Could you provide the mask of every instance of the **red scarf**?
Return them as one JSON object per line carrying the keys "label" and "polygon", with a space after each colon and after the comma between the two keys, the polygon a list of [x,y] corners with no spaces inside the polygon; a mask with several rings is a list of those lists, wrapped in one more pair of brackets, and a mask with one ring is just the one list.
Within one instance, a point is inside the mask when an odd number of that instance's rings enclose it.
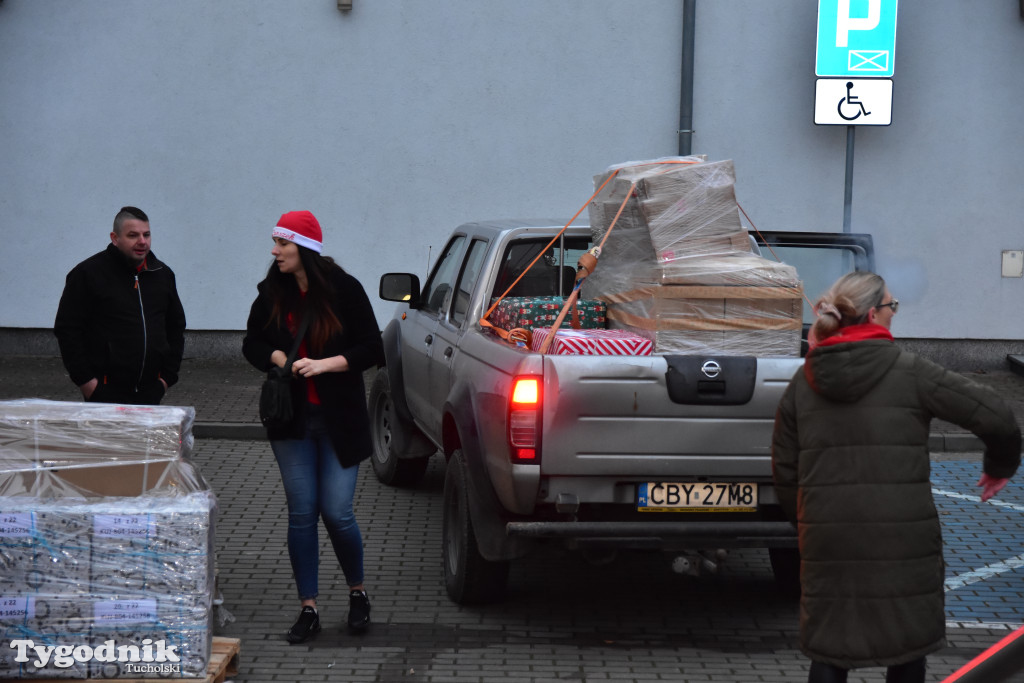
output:
{"label": "red scarf", "polygon": [[841,328],[833,335],[825,339],[818,342],[815,346],[829,346],[843,343],[860,341],[874,339],[884,339],[890,341],[895,341],[889,329],[875,323],[862,323]]}

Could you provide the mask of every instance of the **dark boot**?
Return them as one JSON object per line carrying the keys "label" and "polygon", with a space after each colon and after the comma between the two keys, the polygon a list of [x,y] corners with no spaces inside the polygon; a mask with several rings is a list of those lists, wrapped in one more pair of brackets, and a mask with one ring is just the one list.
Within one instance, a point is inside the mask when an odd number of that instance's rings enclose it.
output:
{"label": "dark boot", "polygon": [[347,621],[350,632],[359,633],[363,632],[368,628],[370,621],[370,604],[366,592],[361,590],[352,590],[350,593],[350,608]]}
{"label": "dark boot", "polygon": [[887,668],[886,679],[886,683],[922,683],[925,681],[926,669],[926,661],[924,657],[916,660],[899,665],[891,666]]}
{"label": "dark boot", "polygon": [[848,676],[848,670],[818,661],[812,661],[809,673],[808,683],[846,683]]}
{"label": "dark boot", "polygon": [[296,644],[304,642],[311,638],[321,630],[320,620],[317,611],[312,606],[304,606],[301,611],[298,619],[288,632],[286,638],[289,643]]}

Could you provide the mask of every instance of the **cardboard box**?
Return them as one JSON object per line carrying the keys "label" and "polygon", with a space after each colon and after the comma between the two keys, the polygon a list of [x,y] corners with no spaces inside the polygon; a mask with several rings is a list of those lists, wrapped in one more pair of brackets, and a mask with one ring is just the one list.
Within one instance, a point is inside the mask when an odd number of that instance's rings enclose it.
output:
{"label": "cardboard box", "polygon": [[[143,407],[34,401],[0,401],[0,599],[0,642],[27,638],[41,644],[97,647],[109,639],[120,645],[138,645],[146,638],[178,647],[181,667],[163,672],[133,672],[131,678],[203,678],[211,649],[216,498],[195,466],[183,456],[191,450],[194,409],[169,406]],[[64,668],[13,661],[11,654],[0,653],[0,678],[105,678],[122,673],[98,661]]]}
{"label": "cardboard box", "polygon": [[23,400],[0,401],[0,470],[5,462],[32,462],[47,468],[79,467],[90,464],[130,463],[151,460],[166,460],[190,456],[193,443],[191,429],[195,416],[194,408],[171,406],[139,406],[27,399]]}
{"label": "cardboard box", "polygon": [[693,285],[664,285],[638,288],[626,293],[609,295],[608,319],[611,327],[623,329],[646,336],[654,342],[656,353],[708,353],[722,355],[790,356],[799,355],[802,326],[802,289],[798,287],[705,286]]}

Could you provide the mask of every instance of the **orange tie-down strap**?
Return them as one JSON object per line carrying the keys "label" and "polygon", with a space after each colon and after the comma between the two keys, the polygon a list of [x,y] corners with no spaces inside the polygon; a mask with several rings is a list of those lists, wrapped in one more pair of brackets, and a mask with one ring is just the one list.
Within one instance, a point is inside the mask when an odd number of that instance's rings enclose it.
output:
{"label": "orange tie-down strap", "polygon": [[[743,208],[737,200],[737,207],[746,219],[755,233],[757,233],[763,240],[766,247],[779,263],[783,263],[782,259],[778,256],[764,237],[753,223]],[[808,297],[806,292],[802,292],[802,297],[807,303],[811,310],[817,318],[818,314],[814,305]]]}
{"label": "orange tie-down strap", "polygon": [[[516,328],[507,331],[492,324],[488,319],[500,303],[541,257],[562,235],[565,231],[601,192],[618,174],[623,168],[619,168],[612,172],[562,228],[537,255],[522,272],[491,305],[480,320],[480,325],[495,332],[499,337],[512,343],[530,346],[531,332],[523,328]],[[588,271],[582,278],[578,273],[576,283],[553,327],[552,333],[545,341],[545,346],[549,346],[570,307],[573,311],[572,326],[579,327],[577,303],[579,288]],[[633,195],[637,183],[633,182],[614,219],[605,233],[599,246],[602,247],[613,229],[627,202]],[[687,165],[701,163],[697,161],[676,159],[651,162],[643,165]],[[542,348],[540,352],[545,353],[547,348]]]}

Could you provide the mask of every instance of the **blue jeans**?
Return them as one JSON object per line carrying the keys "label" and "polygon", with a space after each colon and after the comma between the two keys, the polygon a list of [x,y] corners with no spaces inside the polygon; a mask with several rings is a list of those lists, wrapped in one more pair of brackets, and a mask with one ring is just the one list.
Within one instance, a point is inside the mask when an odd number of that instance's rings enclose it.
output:
{"label": "blue jeans", "polygon": [[363,583],[363,547],[360,529],[354,515],[353,500],[359,466],[343,468],[336,457],[319,407],[310,405],[305,437],[301,439],[272,440],[271,445],[280,470],[286,495],[289,518],[287,544],[300,600],[312,599],[318,596],[319,537],[317,520],[322,517],[335,553],[349,587]]}

